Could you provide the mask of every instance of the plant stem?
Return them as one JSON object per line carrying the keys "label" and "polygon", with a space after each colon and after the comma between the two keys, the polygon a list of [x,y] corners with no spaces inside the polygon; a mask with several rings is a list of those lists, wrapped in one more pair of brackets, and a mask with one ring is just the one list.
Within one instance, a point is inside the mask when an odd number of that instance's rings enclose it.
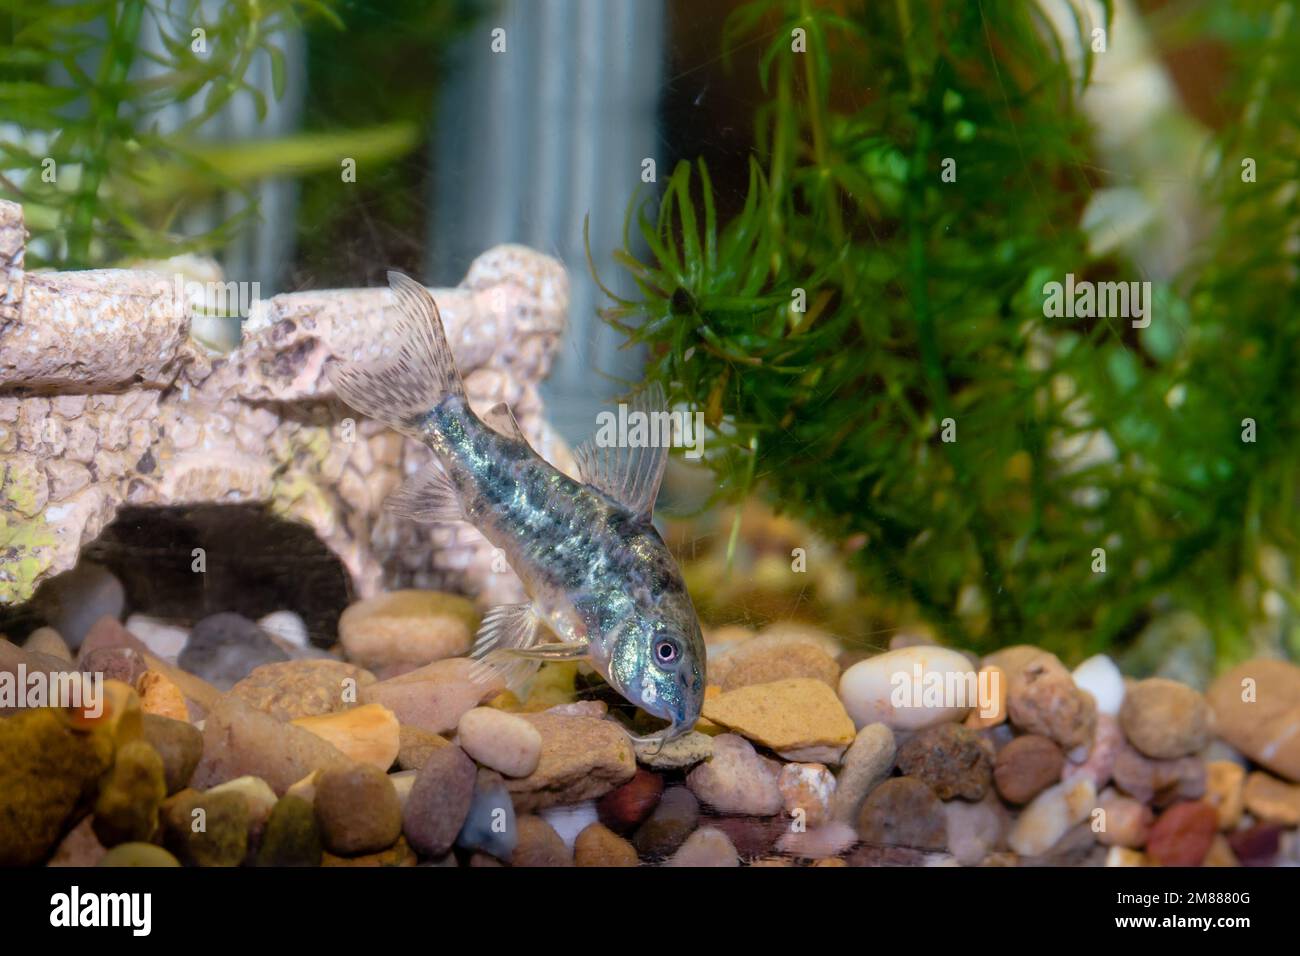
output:
{"label": "plant stem", "polygon": [[111,23],[109,36],[89,106],[92,117],[92,127],[82,158],[83,176],[73,208],[72,221],[67,233],[67,265],[84,268],[90,265],[91,246],[98,209],[98,194],[106,169],[105,147],[115,133],[122,96],[122,90],[134,59],[138,35],[145,7],[145,0],[123,0],[117,19]]}

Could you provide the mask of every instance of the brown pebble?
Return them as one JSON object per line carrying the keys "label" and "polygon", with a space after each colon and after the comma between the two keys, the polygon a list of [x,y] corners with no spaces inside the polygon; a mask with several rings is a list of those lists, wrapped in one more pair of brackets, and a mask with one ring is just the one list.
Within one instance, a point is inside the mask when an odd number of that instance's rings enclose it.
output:
{"label": "brown pebble", "polygon": [[933,850],[941,850],[947,845],[946,820],[940,801],[931,788],[915,778],[903,776],[889,779],[877,786],[866,798],[859,813],[858,831],[862,841],[873,845]]}
{"label": "brown pebble", "polygon": [[516,820],[518,840],[510,862],[513,867],[565,867],[574,865],[573,854],[553,827],[540,817],[533,815],[523,815]]}
{"label": "brown pebble", "polygon": [[1149,856],[1162,866],[1199,866],[1206,857],[1217,831],[1218,819],[1216,809],[1205,801],[1189,801],[1175,804],[1164,811],[1151,827],[1146,849]]}
{"label": "brown pebble", "polygon": [[929,786],[942,801],[958,797],[977,802],[987,793],[992,777],[992,762],[989,751],[976,731],[955,723],[944,723],[918,731],[898,749],[897,762],[903,774],[917,779]]}
{"label": "brown pebble", "polygon": [[639,768],[631,780],[600,798],[597,804],[597,810],[600,821],[607,827],[617,833],[628,833],[650,816],[662,797],[664,786],[662,775]]}
{"label": "brown pebble", "polygon": [[577,836],[574,846],[575,864],[580,867],[634,867],[640,863],[635,849],[630,842],[624,839],[607,827],[599,823],[593,823],[587,827]]}
{"label": "brown pebble", "polygon": [[1007,801],[1014,804],[1026,804],[1045,789],[1060,780],[1064,764],[1064,755],[1055,742],[1042,735],[1028,734],[1013,739],[1000,750],[994,763],[993,776],[998,793]]}

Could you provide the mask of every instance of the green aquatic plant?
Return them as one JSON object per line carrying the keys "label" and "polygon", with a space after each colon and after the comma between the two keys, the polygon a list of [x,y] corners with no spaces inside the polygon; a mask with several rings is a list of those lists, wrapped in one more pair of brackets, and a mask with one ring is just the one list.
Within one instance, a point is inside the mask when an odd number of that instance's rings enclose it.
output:
{"label": "green aquatic plant", "polygon": [[[1242,601],[1244,581],[1270,590],[1292,608],[1297,595],[1281,555],[1296,550],[1299,411],[1294,402],[1300,326],[1291,316],[1296,303],[1296,118],[1279,91],[1300,82],[1298,26],[1273,3],[1205,14],[1202,28],[1227,37],[1244,76],[1240,120],[1224,137],[1205,189],[1222,217],[1210,248],[1175,281],[1152,283],[1151,324],[1055,316],[1044,306],[1047,283],[1072,275],[1091,282],[1140,280],[1133,263],[1118,254],[1091,256],[1082,213],[1100,181],[1080,96],[1089,79],[1093,24],[1077,22],[1078,67],[1034,4],[898,2],[826,5],[787,0],[756,0],[732,15],[728,43],[766,41],[749,188],[740,212],[721,224],[707,168],[680,163],[656,207],[630,212],[647,256],[634,256],[631,233],[617,259],[635,278],[639,294],[615,300],[604,315],[650,355],[648,372],[675,400],[703,409],[712,431],[706,455],[724,501],[757,491],[839,541],[864,541],[853,559],[866,589],[912,603],[955,644],[981,649],[1027,640],[1074,657],[1131,640],[1162,602],[1192,608],[1210,622],[1223,659],[1248,654],[1259,602]],[[1244,152],[1269,172],[1271,186],[1241,183],[1236,160]]]}
{"label": "green aquatic plant", "polygon": [[[218,247],[255,212],[255,204],[201,234],[181,237],[174,224],[196,202],[224,190],[243,191],[260,177],[338,167],[339,155],[361,161],[393,158],[416,144],[416,127],[407,123],[243,143],[213,143],[202,128],[237,97],[250,99],[260,120],[265,118],[270,99],[284,94],[287,67],[278,37],[303,22],[324,21],[336,30],[343,28],[334,0],[240,0],[224,4],[215,16],[198,0],[0,0],[0,185],[0,197],[22,202],[32,239],[28,263],[78,269],[138,257],[153,258]],[[270,64],[271,90],[250,81],[251,69],[262,60]],[[183,108],[185,119],[164,130],[159,125],[160,112]],[[160,53],[143,42],[148,29],[161,36]]]}

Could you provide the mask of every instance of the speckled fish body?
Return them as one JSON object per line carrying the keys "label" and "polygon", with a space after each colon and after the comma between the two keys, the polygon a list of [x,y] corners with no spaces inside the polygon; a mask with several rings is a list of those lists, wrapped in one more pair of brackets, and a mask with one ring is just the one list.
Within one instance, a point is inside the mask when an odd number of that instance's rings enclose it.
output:
{"label": "speckled fish body", "polygon": [[670,723],[658,737],[664,740],[691,728],[699,716],[705,683],[705,650],[698,619],[674,559],[649,518],[667,450],[638,454],[585,446],[577,450],[584,481],[576,481],[540,457],[525,440],[503,405],[493,410],[492,427],[471,409],[450,356],[433,301],[424,288],[403,276],[389,274],[407,323],[398,359],[381,364],[340,366],[330,372],[337,391],[351,404],[430,446],[442,468],[415,478],[391,497],[389,507],[418,520],[468,520],[504,555],[523,583],[531,603],[491,609],[485,617],[473,655],[513,687],[521,685],[542,661],[585,659],[627,700]]}

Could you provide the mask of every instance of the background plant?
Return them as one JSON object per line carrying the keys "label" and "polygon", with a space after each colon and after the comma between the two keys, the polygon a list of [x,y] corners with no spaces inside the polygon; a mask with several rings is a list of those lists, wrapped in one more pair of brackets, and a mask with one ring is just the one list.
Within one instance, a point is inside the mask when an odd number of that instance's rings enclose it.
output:
{"label": "background plant", "polygon": [[[1070,273],[1094,281],[1142,279],[1120,255],[1090,258],[1081,213],[1100,181],[1067,52],[1035,4],[894,2],[827,6],[789,0],[758,0],[739,9],[729,22],[728,43],[766,42],[749,187],[741,212],[720,225],[707,168],[680,164],[655,208],[632,214],[651,255],[618,257],[638,281],[639,297],[615,301],[605,316],[652,353],[650,373],[678,400],[702,408],[716,431],[708,458],[724,500],[737,500],[755,489],[838,540],[866,537],[854,563],[867,590],[918,607],[951,642],[979,649],[1030,640],[1074,657],[1131,640],[1161,606],[1189,607],[1209,623],[1223,660],[1256,650],[1261,595],[1295,606],[1287,555],[1297,543],[1295,372],[1300,326],[1295,320],[1296,118],[1282,93],[1300,83],[1300,46],[1289,4],[1212,5],[1181,14],[1170,30],[1201,31],[1229,43],[1242,87],[1224,93],[1237,118],[1208,162],[1205,189],[1221,216],[1213,240],[1184,275],[1156,287],[1155,322],[1139,333],[1126,322],[1044,318],[1042,284]],[[1241,183],[1237,158],[1246,152],[1268,171],[1269,187]],[[1292,639],[1288,613],[1266,640],[1273,652]],[[1256,444],[1240,440],[1246,416],[1261,423]],[[1077,47],[1089,50],[1091,23],[1079,19]],[[941,182],[941,163],[956,160],[957,182]],[[790,50],[794,29],[807,31],[806,53]],[[957,441],[941,441],[941,422],[955,420]],[[807,311],[790,308],[795,289],[807,290]],[[1094,571],[1094,548],[1106,549],[1106,573]]]}

